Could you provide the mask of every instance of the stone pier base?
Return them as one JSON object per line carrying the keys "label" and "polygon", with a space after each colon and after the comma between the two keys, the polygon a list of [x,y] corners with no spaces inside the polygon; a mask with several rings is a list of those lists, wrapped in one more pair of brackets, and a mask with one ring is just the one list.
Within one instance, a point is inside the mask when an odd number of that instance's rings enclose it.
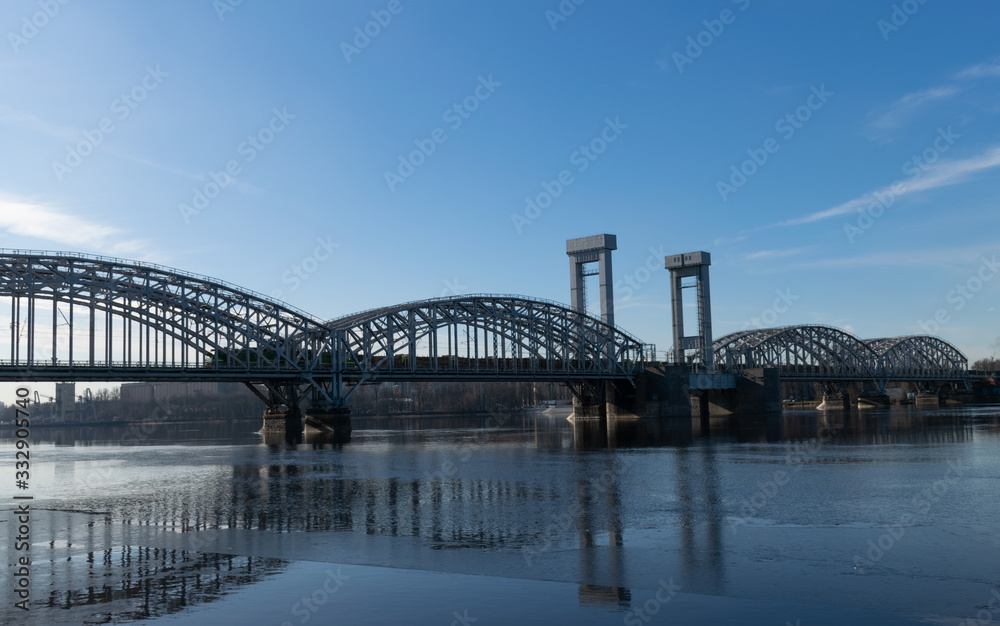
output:
{"label": "stone pier base", "polygon": [[328,435],[338,438],[349,437],[351,432],[350,408],[342,406],[327,406],[307,409],[305,419],[305,432],[307,436],[319,434]]}
{"label": "stone pier base", "polygon": [[837,394],[838,395],[824,395],[821,403],[817,406],[817,410],[849,410],[849,396]]}
{"label": "stone pier base", "polygon": [[602,402],[590,403],[584,403],[574,397],[573,402],[573,413],[567,418],[571,421],[598,421],[607,419],[606,404]]}
{"label": "stone pier base", "polygon": [[891,403],[891,398],[887,395],[872,394],[868,395],[862,395],[857,398],[857,407],[861,409],[883,407],[889,407]]}
{"label": "stone pier base", "polygon": [[270,410],[266,410],[263,416],[263,425],[260,432],[265,434],[270,433],[301,433],[303,426],[301,412],[297,409],[288,409],[283,412],[279,412]]}
{"label": "stone pier base", "polygon": [[938,394],[929,394],[921,393],[916,395],[915,402],[915,406],[930,407],[936,407],[940,406],[941,400]]}

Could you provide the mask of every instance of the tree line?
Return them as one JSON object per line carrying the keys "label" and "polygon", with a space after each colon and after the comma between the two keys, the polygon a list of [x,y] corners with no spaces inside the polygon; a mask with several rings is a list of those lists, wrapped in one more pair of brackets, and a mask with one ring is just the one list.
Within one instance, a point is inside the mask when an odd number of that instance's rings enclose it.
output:
{"label": "tree line", "polygon": [[[412,382],[408,383],[382,383],[361,385],[348,398],[347,404],[354,415],[376,415],[479,412],[520,409],[538,405],[552,400],[566,402],[572,397],[566,385],[554,383],[508,382]],[[225,420],[260,420],[265,405],[245,387],[239,387],[227,393],[209,394],[197,393],[191,396],[148,400],[123,400],[120,387],[102,389],[93,394],[93,401],[77,402],[67,419],[74,422]],[[29,415],[41,422],[55,419],[55,402],[31,402],[28,407]],[[0,423],[14,422],[16,406],[0,407]]]}

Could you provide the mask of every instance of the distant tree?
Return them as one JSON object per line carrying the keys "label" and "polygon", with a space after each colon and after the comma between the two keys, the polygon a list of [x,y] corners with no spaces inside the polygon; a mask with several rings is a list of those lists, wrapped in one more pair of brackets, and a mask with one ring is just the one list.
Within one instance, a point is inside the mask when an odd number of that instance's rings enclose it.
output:
{"label": "distant tree", "polygon": [[1000,370],[1000,358],[995,356],[987,358],[979,359],[972,364],[970,369],[981,371],[993,371]]}

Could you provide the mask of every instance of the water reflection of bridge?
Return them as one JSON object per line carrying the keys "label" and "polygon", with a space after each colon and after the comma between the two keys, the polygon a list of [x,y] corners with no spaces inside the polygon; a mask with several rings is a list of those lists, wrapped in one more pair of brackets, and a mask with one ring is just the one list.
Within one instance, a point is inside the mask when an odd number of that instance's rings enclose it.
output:
{"label": "water reflection of bridge", "polygon": [[[815,441],[834,431],[823,445],[838,446],[878,443],[954,443],[972,440],[974,425],[946,412],[926,413],[902,408],[872,413],[820,414],[809,412],[753,417],[676,420],[569,424],[561,420],[510,418],[504,429],[460,430],[469,420],[452,420],[458,435],[443,437],[436,431],[377,432],[357,429],[352,446],[338,446],[339,454],[315,455],[310,446],[238,447],[218,471],[179,489],[112,499],[82,495],[67,504],[77,510],[109,510],[97,524],[174,531],[194,537],[215,529],[264,530],[282,534],[341,531],[364,537],[411,539],[432,553],[460,555],[537,553],[536,563],[562,551],[579,574],[579,602],[628,606],[633,596],[629,583],[630,557],[645,544],[642,528],[673,527],[677,534],[657,541],[657,547],[677,556],[686,588],[726,588],[726,517],[734,514],[722,495],[727,488],[719,444]],[[72,565],[53,565],[60,572],[49,591],[53,602],[137,602],[152,614],[177,604],[210,601],[219,590],[250,584],[281,563],[141,548],[118,546],[73,558]],[[70,535],[52,535],[52,540],[87,545],[96,527],[67,523]],[[109,586],[94,581],[105,572],[133,580],[128,586]],[[545,451],[572,455],[570,462],[544,463]],[[650,453],[652,445],[673,449],[668,455]],[[235,542],[234,550],[252,551],[255,547]],[[433,418],[438,427],[450,426],[445,418]],[[546,471],[524,472],[542,462]],[[387,466],[384,452],[391,447],[392,464]],[[166,579],[163,565],[177,568]]]}
{"label": "water reflection of bridge", "polygon": [[[198,605],[214,602],[240,589],[257,583],[286,569],[288,563],[279,559],[209,553],[191,550],[150,547],[124,541],[121,533],[110,530],[111,521],[100,515],[58,510],[35,509],[33,513],[32,582],[31,610],[53,609],[81,624],[118,623],[151,619],[180,612]],[[4,584],[0,594],[5,600],[0,608],[0,623],[23,623],[24,611],[13,608],[13,585]],[[58,613],[45,613],[51,617]]]}

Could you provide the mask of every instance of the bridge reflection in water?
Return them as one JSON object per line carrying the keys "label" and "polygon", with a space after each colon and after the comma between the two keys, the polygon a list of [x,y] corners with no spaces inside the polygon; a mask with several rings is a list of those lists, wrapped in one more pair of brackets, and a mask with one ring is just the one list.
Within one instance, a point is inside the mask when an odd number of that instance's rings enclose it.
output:
{"label": "bridge reflection in water", "polygon": [[[955,412],[923,413],[902,408],[871,413],[791,412],[776,415],[617,422],[580,421],[576,424],[529,415],[509,415],[503,429],[488,428],[491,417],[359,420],[354,442],[335,455],[311,452],[330,445],[214,446],[210,468],[169,489],[68,491],[59,506],[79,513],[51,512],[50,528],[36,532],[49,551],[36,582],[49,606],[69,607],[95,615],[103,611],[140,618],[169,613],[194,604],[215,601],[230,590],[255,583],[286,568],[288,560],[216,554],[220,551],[267,556],[265,535],[233,531],[270,531],[267,536],[334,531],[389,542],[387,552],[396,567],[447,570],[471,566],[447,556],[477,553],[524,555],[537,565],[506,566],[513,576],[545,575],[544,560],[563,552],[554,563],[577,570],[579,603],[629,607],[634,593],[628,588],[629,546],[674,551],[686,589],[726,589],[727,516],[734,514],[721,492],[733,481],[719,467],[732,466],[733,443],[821,442],[833,446],[897,443],[955,443],[971,441],[974,426]],[[121,430],[79,429],[72,431],[36,429],[37,443],[79,446],[121,440]],[[74,462],[55,462],[56,480],[72,485],[81,480]],[[149,436],[149,443],[178,440],[178,433],[162,428]],[[234,433],[208,429],[204,443],[218,443]],[[413,552],[401,551],[392,538],[410,538]],[[650,532],[676,533],[675,539],[660,537],[651,544]],[[347,550],[341,554],[349,562],[359,556]],[[651,449],[673,448],[667,457]],[[259,441],[254,434],[236,442]]]}
{"label": "bridge reflection in water", "polygon": [[141,546],[123,540],[129,535],[147,540],[156,532],[129,533],[129,529],[111,531],[112,517],[64,510],[37,509],[33,512],[32,533],[32,581],[31,614],[13,608],[13,586],[4,584],[0,623],[22,623],[42,610],[48,610],[38,623],[75,623],[80,624],[119,623],[149,619],[178,613],[199,605],[216,601],[242,588],[248,587],[286,570],[289,562],[280,559],[210,553],[193,550]]}

